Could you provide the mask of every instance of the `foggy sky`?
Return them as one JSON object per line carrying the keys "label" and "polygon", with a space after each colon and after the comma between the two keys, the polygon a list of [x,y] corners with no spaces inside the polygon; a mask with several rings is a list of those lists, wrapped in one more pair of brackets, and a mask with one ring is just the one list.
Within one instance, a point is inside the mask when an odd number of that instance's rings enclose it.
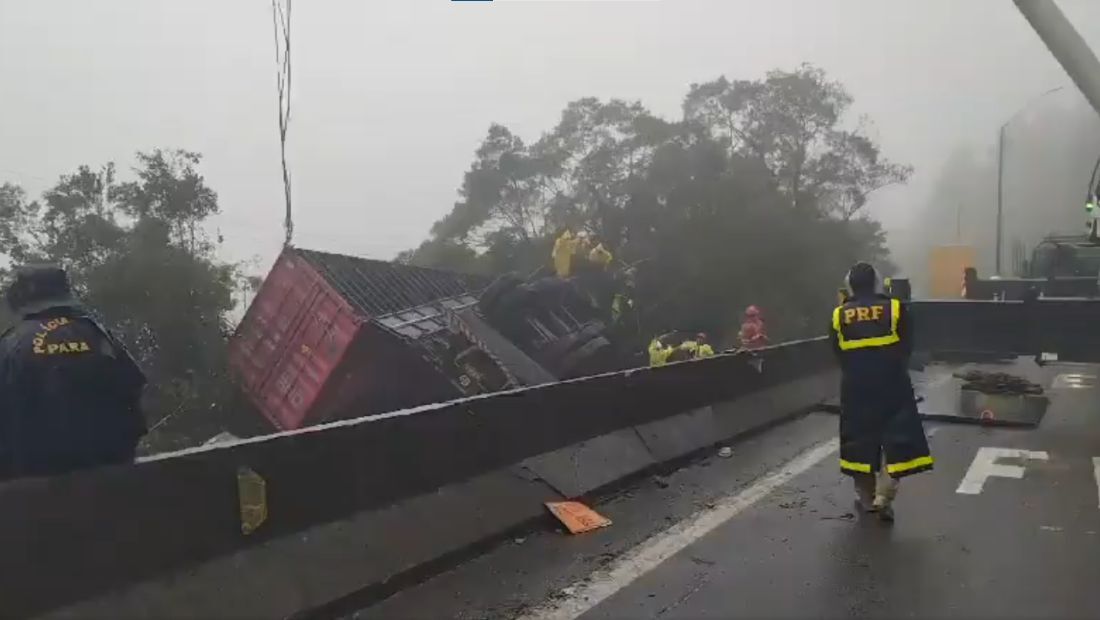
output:
{"label": "foggy sky", "polygon": [[[757,78],[769,69],[813,62],[847,85],[855,98],[854,113],[869,115],[886,156],[917,167],[911,184],[876,195],[872,212],[896,231],[918,216],[942,165],[959,144],[992,145],[998,126],[1037,93],[1070,82],[1008,0],[715,0],[711,1],[458,3],[445,0],[299,0],[294,6],[294,105],[290,144],[298,245],[385,259],[422,241],[431,223],[451,208],[462,176],[490,122],[501,122],[531,141],[554,124],[566,101],[585,96],[639,99],[658,114],[675,119],[688,84],[718,77]],[[130,166],[135,150],[174,146],[202,152],[207,180],[219,193],[223,211],[216,224],[226,238],[225,259],[259,258],[257,268],[265,271],[281,244],[282,203],[275,121],[273,38],[268,0],[0,0],[0,181],[16,182],[35,195],[81,164]],[[1061,0],[1060,5],[1089,42],[1100,41],[1100,4],[1092,0]]]}

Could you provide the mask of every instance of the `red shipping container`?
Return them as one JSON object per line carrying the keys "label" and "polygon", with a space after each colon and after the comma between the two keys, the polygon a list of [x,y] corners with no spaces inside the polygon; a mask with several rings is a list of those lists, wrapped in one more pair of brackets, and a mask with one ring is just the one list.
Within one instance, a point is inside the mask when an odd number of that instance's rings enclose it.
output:
{"label": "red shipping container", "polygon": [[373,320],[385,316],[389,325],[405,310],[446,298],[463,295],[484,285],[478,277],[299,249],[289,248],[280,255],[242,320],[229,345],[229,365],[241,389],[277,429],[288,430],[338,417],[356,417],[457,396],[453,386],[404,335]]}

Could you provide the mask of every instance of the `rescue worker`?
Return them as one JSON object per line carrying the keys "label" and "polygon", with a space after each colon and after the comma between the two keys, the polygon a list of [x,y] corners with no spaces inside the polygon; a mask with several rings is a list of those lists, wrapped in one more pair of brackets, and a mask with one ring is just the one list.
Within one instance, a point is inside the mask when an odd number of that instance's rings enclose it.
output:
{"label": "rescue worker", "polygon": [[859,262],[850,269],[847,278],[850,299],[834,309],[829,333],[832,346],[842,367],[840,434],[840,466],[843,473],[853,477],[858,503],[862,511],[877,512],[884,521],[892,521],[894,517],[892,504],[897,492],[898,480],[905,476],[932,469],[933,462],[919,416],[908,370],[912,333],[906,305],[877,291],[878,276],[875,270],[869,263]]}
{"label": "rescue worker", "polygon": [[607,316],[611,314],[616,288],[615,280],[609,269],[614,257],[597,238],[582,233],[579,239],[574,258],[572,271],[578,281],[578,285],[586,294],[592,305]]}
{"label": "rescue worker", "polygon": [[740,327],[739,336],[740,345],[743,349],[750,350],[758,350],[768,345],[768,338],[765,325],[760,312],[759,308],[754,305],[750,305],[745,311],[744,316],[744,320]]}
{"label": "rescue worker", "polygon": [[634,300],[624,293],[620,292],[614,295],[611,306],[611,312],[612,324],[618,324],[623,320],[623,316],[634,309]]}
{"label": "rescue worker", "polygon": [[583,261],[587,259],[590,253],[593,248],[592,239],[587,231],[581,230],[575,236],[574,256],[579,257]]}
{"label": "rescue worker", "polygon": [[139,439],[147,432],[139,401],[146,378],[123,346],[84,311],[72,294],[66,271],[50,265],[20,267],[7,291],[7,303],[20,321],[0,339],[0,478],[52,475],[104,465],[132,462]]}
{"label": "rescue worker", "polygon": [[690,359],[699,359],[714,356],[714,349],[707,343],[707,336],[703,333],[698,333],[695,338],[683,341],[680,346],[681,349],[689,354]]}
{"label": "rescue worker", "polygon": [[560,278],[566,278],[571,275],[573,258],[577,248],[578,240],[567,227],[556,237],[552,251],[552,261],[556,275]]}
{"label": "rescue worker", "polygon": [[698,344],[695,355],[697,359],[715,356],[714,348],[709,344],[708,338],[706,334],[701,332],[695,337]]}
{"label": "rescue worker", "polygon": [[966,267],[963,272],[963,276],[961,292],[961,298],[966,299],[971,298],[971,294],[975,294],[975,298],[977,298],[977,292],[974,284],[977,280],[977,270],[973,267]]}
{"label": "rescue worker", "polygon": [[588,254],[588,259],[590,263],[598,269],[606,271],[613,260],[613,254],[607,250],[601,242],[597,243]]}
{"label": "rescue worker", "polygon": [[1086,203],[1086,231],[1088,236],[1088,240],[1093,243],[1100,241],[1100,237],[1098,237],[1098,218],[1100,218],[1100,208],[1098,208],[1097,196],[1091,194]]}
{"label": "rescue worker", "polygon": [[667,335],[662,335],[652,339],[648,347],[650,367],[656,367],[666,365],[676,349],[665,342]]}

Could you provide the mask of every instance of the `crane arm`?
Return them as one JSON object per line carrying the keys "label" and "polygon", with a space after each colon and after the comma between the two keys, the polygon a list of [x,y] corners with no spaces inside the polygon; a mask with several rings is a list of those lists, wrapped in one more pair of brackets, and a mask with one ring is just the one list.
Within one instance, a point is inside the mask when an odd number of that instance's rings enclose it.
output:
{"label": "crane arm", "polygon": [[1015,5],[1089,102],[1096,112],[1100,116],[1100,62],[1084,40],[1058,7],[1053,0],[1014,0]]}

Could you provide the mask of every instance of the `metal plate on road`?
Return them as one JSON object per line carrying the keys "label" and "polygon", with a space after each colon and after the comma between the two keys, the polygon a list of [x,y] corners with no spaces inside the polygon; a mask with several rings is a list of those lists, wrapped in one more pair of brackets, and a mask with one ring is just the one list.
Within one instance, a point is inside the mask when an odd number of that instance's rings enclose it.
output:
{"label": "metal plate on road", "polygon": [[[962,389],[963,381],[951,375],[956,368],[931,366],[925,371],[911,373],[921,419],[928,420],[981,425],[1032,428],[1039,425],[1049,405],[1048,397],[1024,395],[1018,396],[990,395]],[[824,402],[821,409],[831,413],[840,413],[839,397]]]}

